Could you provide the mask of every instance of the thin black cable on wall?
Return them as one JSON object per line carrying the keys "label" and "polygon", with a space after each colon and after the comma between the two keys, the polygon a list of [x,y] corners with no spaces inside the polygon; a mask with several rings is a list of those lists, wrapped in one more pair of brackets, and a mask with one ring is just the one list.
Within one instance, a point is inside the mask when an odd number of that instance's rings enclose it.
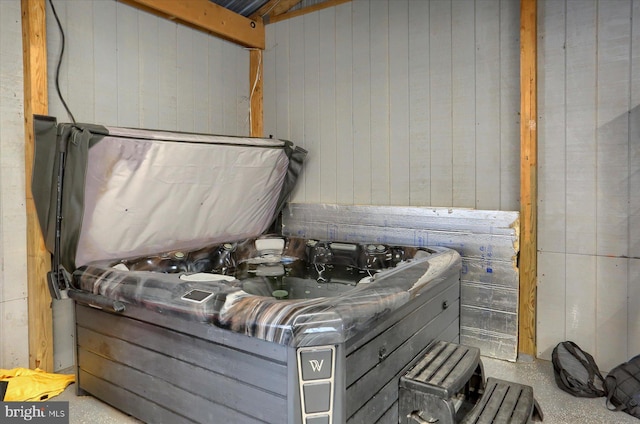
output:
{"label": "thin black cable on wall", "polygon": [[62,95],[60,90],[59,83],[59,74],[64,52],[65,48],[65,35],[61,23],[59,19],[55,8],[53,4],[52,0],[49,0],[50,5],[61,34],[61,48],[56,70],[55,81],[56,90],[59,97],[63,105],[71,120],[74,124],[76,123],[75,119],[72,113]]}

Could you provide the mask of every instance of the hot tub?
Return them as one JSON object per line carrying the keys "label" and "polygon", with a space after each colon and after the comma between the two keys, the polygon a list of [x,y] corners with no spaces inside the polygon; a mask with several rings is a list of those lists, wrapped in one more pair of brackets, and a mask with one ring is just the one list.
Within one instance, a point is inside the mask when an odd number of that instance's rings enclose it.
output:
{"label": "hot tub", "polygon": [[264,236],[295,179],[296,150],[284,142],[77,125],[58,125],[47,119],[36,121],[36,163],[34,173],[34,197],[47,244],[56,257],[50,283],[53,296],[75,298],[78,388],[144,421],[156,423],[200,422],[205,423],[398,423],[398,380],[413,359],[435,339],[458,341],[459,335],[460,256],[447,248],[363,243]]}

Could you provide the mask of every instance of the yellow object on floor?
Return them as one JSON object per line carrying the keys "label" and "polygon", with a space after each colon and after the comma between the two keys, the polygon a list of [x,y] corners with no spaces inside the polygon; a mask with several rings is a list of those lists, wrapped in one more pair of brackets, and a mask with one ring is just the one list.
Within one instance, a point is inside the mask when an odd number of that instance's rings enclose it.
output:
{"label": "yellow object on floor", "polygon": [[7,390],[4,399],[5,402],[26,401],[40,401],[49,399],[61,393],[67,386],[75,381],[75,376],[73,375],[48,373],[37,368],[34,370],[23,368],[15,368],[10,370],[4,369],[0,369],[0,381],[4,381],[8,382]]}

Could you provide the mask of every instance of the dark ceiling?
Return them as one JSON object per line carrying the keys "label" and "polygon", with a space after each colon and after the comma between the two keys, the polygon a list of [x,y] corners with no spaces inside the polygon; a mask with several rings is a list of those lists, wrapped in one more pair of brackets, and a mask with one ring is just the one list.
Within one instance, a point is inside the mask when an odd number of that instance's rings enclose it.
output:
{"label": "dark ceiling", "polygon": [[247,17],[251,15],[258,10],[265,4],[270,0],[210,0],[213,2],[230,10]]}
{"label": "dark ceiling", "polygon": [[212,2],[241,15],[253,19],[260,17],[267,23],[273,17],[285,14],[305,7],[318,5],[328,0],[209,0]]}

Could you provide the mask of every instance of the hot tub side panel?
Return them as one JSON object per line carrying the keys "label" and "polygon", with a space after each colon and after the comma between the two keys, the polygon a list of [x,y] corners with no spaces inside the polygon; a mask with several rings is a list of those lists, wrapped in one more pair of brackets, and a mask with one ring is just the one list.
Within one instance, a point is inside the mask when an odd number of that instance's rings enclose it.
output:
{"label": "hot tub side panel", "polygon": [[398,423],[398,383],[400,376],[405,373],[410,363],[434,340],[459,341],[460,286],[459,269],[452,269],[443,279],[413,301],[393,313],[385,320],[373,326],[363,337],[348,341],[346,345],[346,411],[347,423]]}
{"label": "hot tub side panel", "polygon": [[77,351],[77,377],[78,389],[87,392],[125,412],[147,422],[194,422],[288,423],[287,397],[289,376],[287,364],[288,347],[251,338],[209,326],[171,320],[171,328],[165,327],[164,317],[158,314],[147,315],[147,311],[128,311],[126,315],[118,315],[77,304],[76,309]]}

